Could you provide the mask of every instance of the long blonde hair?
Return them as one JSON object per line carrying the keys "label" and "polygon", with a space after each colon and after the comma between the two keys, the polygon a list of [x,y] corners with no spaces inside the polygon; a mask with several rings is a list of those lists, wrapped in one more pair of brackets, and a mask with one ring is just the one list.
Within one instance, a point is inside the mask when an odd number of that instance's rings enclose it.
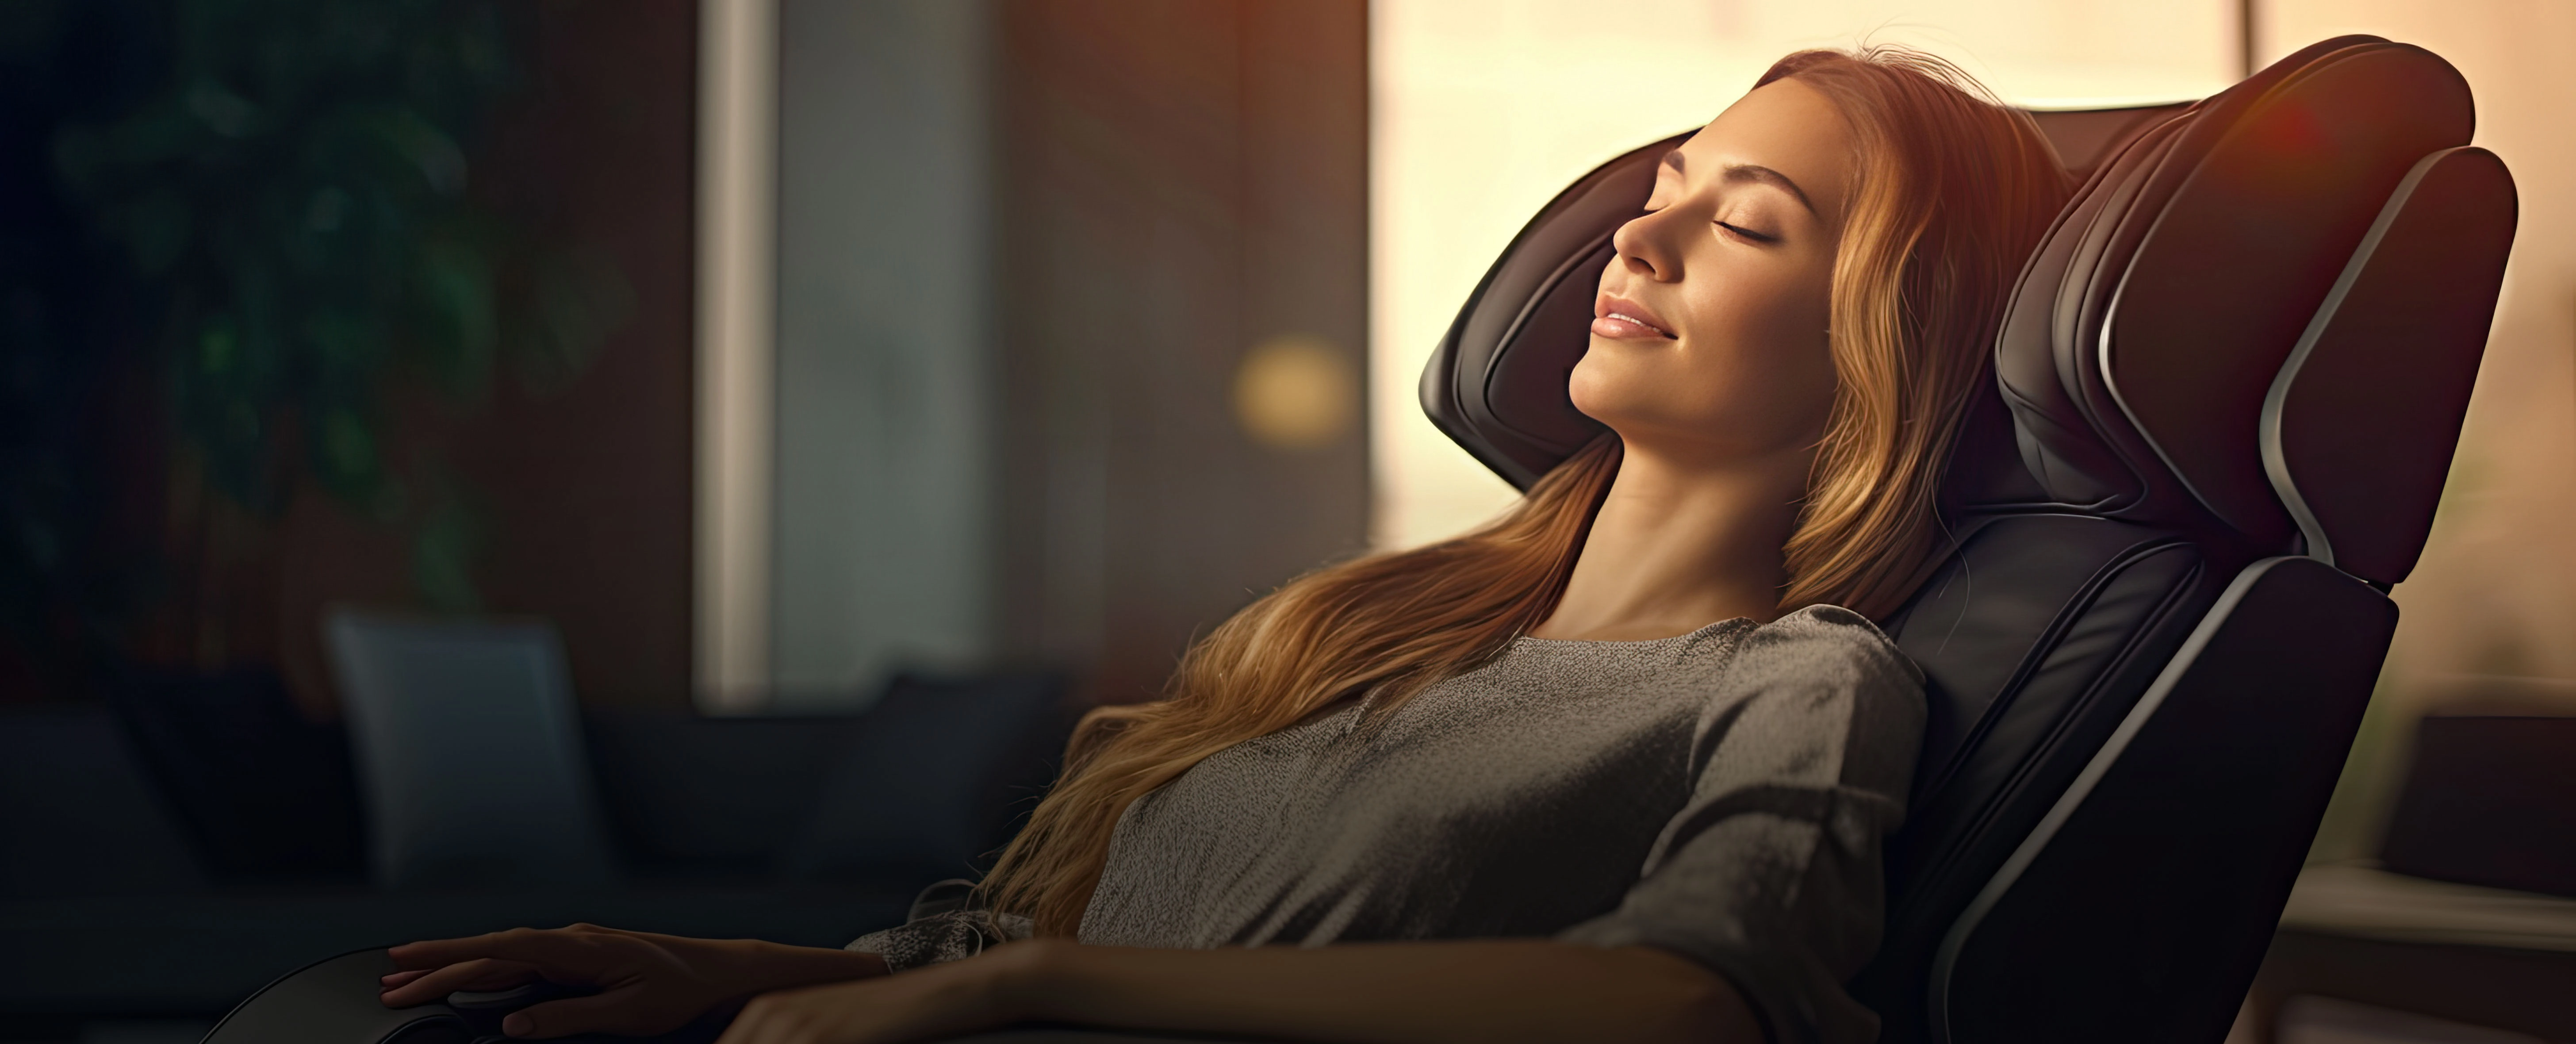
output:
{"label": "long blonde hair", "polygon": [[[2021,263],[2069,193],[2065,172],[2029,117],[1986,100],[1973,81],[1941,60],[1899,48],[1873,47],[1856,52],[1806,51],[1781,59],[1758,83],[1794,77],[1826,94],[1854,129],[1858,163],[1832,284],[1830,343],[1839,383],[1800,520],[1785,548],[1789,575],[1782,608],[1831,601],[1875,617],[1895,608],[1938,543],[1933,492]],[[1622,456],[1617,438],[1606,433],[1541,478],[1511,510],[1481,529],[1434,545],[1337,564],[1295,579],[1225,621],[1187,651],[1159,702],[1097,711],[1079,729],[1063,775],[976,891],[978,904],[1032,917],[1038,935],[1073,936],[1099,879],[1115,823],[1129,804],[1222,749],[1291,725],[1346,698],[1364,697],[1376,722],[1421,689],[1489,661],[1552,613]]]}

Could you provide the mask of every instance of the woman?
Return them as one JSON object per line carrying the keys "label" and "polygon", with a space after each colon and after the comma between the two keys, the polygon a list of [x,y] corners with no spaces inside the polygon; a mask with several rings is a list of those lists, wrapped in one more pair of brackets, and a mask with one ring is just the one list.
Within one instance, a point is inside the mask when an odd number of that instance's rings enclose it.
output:
{"label": "woman", "polygon": [[1839,985],[1868,959],[1880,932],[1880,840],[1899,821],[1923,717],[1919,674],[1867,619],[1895,608],[1937,550],[1933,490],[2016,274],[2069,190],[2054,154],[2027,118],[1987,102],[1950,66],[1908,51],[1796,53],[1662,163],[1646,214],[1619,228],[1571,398],[1612,431],[1539,481],[1516,510],[1481,531],[1424,549],[1363,559],[1303,577],[1247,608],[1190,651],[1162,702],[1087,719],[1068,772],[967,902],[830,951],[573,927],[401,946],[384,1000],[397,1006],[540,975],[604,989],[514,1015],[513,1035],[660,1031],[749,997],[726,1044],[929,1040],[1026,1019],[1323,1041],[1474,1040],[1868,1041],[1877,1024]]}

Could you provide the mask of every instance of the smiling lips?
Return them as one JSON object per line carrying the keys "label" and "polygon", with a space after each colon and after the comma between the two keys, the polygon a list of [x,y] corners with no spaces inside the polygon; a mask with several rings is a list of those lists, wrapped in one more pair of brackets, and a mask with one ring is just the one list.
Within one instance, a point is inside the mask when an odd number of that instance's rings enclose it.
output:
{"label": "smiling lips", "polygon": [[1595,318],[1589,327],[1593,334],[1614,339],[1649,338],[1668,340],[1676,339],[1660,318],[1641,304],[1621,298],[1605,294],[1596,299]]}

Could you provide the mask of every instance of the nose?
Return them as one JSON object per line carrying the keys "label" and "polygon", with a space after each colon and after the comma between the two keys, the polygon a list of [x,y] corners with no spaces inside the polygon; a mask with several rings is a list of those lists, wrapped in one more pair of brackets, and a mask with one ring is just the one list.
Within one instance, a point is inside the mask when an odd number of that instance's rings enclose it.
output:
{"label": "nose", "polygon": [[1681,277],[1680,255],[1672,241],[1673,208],[1668,208],[1644,214],[1621,225],[1613,234],[1612,245],[1616,254],[1615,263],[1626,266],[1631,273],[1660,282],[1674,282]]}

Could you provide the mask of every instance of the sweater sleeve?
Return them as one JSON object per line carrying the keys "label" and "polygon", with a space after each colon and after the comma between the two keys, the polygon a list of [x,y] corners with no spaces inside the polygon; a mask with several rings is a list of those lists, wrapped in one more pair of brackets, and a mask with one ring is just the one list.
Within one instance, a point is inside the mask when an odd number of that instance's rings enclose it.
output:
{"label": "sweater sleeve", "polygon": [[913,902],[905,923],[861,936],[844,947],[848,951],[878,954],[886,963],[890,972],[897,973],[936,963],[960,960],[980,954],[986,947],[1031,938],[1033,925],[1028,917],[969,907],[967,902],[972,881],[951,878],[928,886]]}
{"label": "sweater sleeve", "polygon": [[1921,673],[1866,619],[1839,607],[1819,606],[1792,613],[1749,634],[1702,711],[1689,754],[1690,794],[1651,848],[1638,879],[1614,910],[1558,933],[1559,940],[1606,946],[1649,945],[1689,958],[1730,980],[1762,1020],[1772,1044],[1865,1044],[1877,1036],[1878,1018],[1844,992],[1843,983],[1866,963],[1878,944],[1884,903],[1882,846],[1902,815],[1925,716]]}

